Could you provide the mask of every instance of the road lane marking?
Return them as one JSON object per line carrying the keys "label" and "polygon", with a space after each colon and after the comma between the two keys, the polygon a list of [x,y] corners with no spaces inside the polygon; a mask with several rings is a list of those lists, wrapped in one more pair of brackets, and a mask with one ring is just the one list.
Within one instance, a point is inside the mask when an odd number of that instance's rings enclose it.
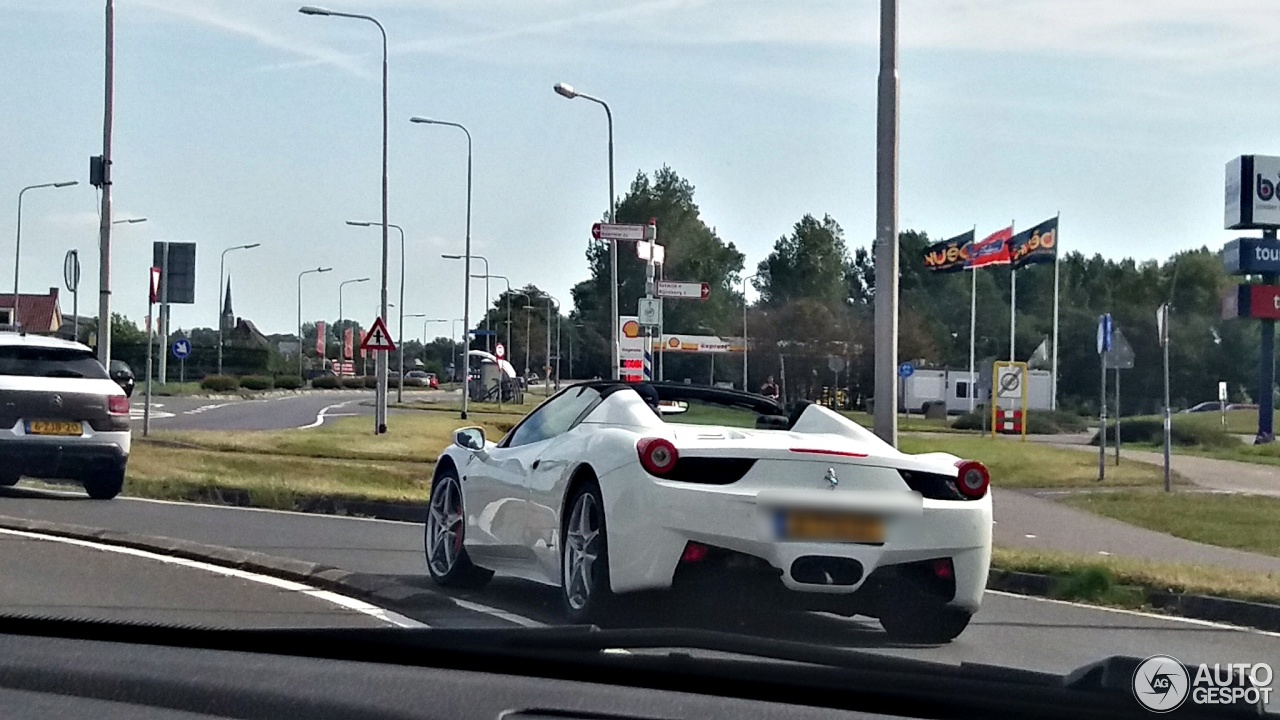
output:
{"label": "road lane marking", "polygon": [[168,564],[190,568],[270,586],[284,591],[295,592],[372,617],[387,624],[405,628],[424,628],[429,626],[418,621],[360,600],[293,581],[183,558],[168,556],[128,547],[92,542],[78,539],[0,528],[0,533],[36,540],[55,542],[152,560]]}
{"label": "road lane marking", "polygon": [[478,603],[456,598],[452,598],[457,606],[464,609],[485,614],[528,628],[537,628],[546,627],[547,624],[507,611]]}
{"label": "road lane marking", "polygon": [[331,410],[340,408],[356,400],[349,400],[338,404],[330,405],[320,409],[316,416],[315,421],[307,425],[300,426],[295,429],[310,429],[318,427],[324,423],[327,413]]}
{"label": "road lane marking", "polygon": [[1080,603],[995,590],[987,589],[986,593],[1007,597],[1061,605],[1091,610],[1102,611],[1146,618],[1194,625],[1210,628],[1255,634],[1270,637],[1280,638],[1280,632],[1276,632],[1192,618],[1169,615]]}

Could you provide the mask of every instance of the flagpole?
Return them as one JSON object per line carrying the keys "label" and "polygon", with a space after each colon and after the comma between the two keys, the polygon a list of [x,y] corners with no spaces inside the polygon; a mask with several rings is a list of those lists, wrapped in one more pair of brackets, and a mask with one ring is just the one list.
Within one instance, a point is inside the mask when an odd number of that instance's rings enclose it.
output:
{"label": "flagpole", "polygon": [[[970,269],[971,277],[971,314],[969,359],[968,394],[968,410],[971,414],[975,408],[976,383],[975,364],[976,312],[976,269]],[[974,229],[973,242],[976,242],[976,223]]]}
{"label": "flagpole", "polygon": [[[1011,312],[1010,335],[1010,362],[1016,362],[1015,351],[1016,329],[1016,274],[1017,270],[1011,259]],[[1011,236],[1017,221],[1012,221],[1010,226]]]}
{"label": "flagpole", "polygon": [[1059,330],[1059,305],[1060,301],[1059,280],[1059,268],[1060,212],[1055,216],[1054,279],[1053,327],[1052,383],[1051,392],[1051,409],[1056,411],[1058,394],[1058,352]]}

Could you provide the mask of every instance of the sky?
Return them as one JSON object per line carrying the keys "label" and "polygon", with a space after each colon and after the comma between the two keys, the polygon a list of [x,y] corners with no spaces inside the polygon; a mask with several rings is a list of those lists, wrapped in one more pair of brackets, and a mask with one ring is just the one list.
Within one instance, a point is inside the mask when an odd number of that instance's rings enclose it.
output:
{"label": "sky", "polygon": [[[336,0],[331,9],[376,15],[388,30],[390,60],[390,218],[406,230],[406,312],[443,320],[462,317],[462,265],[439,255],[463,252],[466,220],[466,137],[456,128],[410,124],[412,114],[463,123],[474,137],[473,250],[516,287],[534,283],[570,304],[570,287],[586,277],[589,228],[608,208],[606,125],[601,107],[552,93],[558,81],[607,100],[614,114],[618,195],[637,173],[669,165],[692,183],[705,221],[746,254],[748,274],[803,214],[830,214],[843,225],[851,249],[874,236],[878,2],[861,0]],[[938,236],[1028,226],[1061,212],[1061,248],[1114,258],[1163,259],[1181,249],[1218,246],[1236,234],[1222,230],[1224,164],[1239,153],[1280,154],[1275,39],[1280,17],[1266,0],[901,0],[900,226]],[[113,245],[113,307],[138,322],[144,317],[152,241],[197,242],[197,303],[173,310],[174,327],[217,326],[219,259],[224,248],[255,242],[262,246],[225,255],[237,312],[268,332],[292,332],[297,322],[298,272],[322,265],[335,270],[303,279],[303,319],[337,318],[339,281],[368,276],[374,281],[346,286],[344,314],[368,326],[377,311],[381,233],[343,223],[380,219],[380,46],[376,26],[358,20],[300,15],[295,0],[116,0],[115,218],[147,217],[147,223],[116,226]],[[28,184],[77,179],[80,186],[27,192],[23,206],[20,289],[37,293],[62,284],[62,256],[74,247],[82,257],[81,312],[92,313],[97,301],[97,197],[88,180],[88,157],[102,152],[103,0],[0,0],[0,96],[0,209]],[[0,212],[0,291],[11,289],[17,212]],[[398,303],[399,237],[391,231],[391,302]],[[484,305],[483,281],[473,289],[473,315]],[[422,321],[410,319],[405,335],[421,337]],[[447,323],[426,327],[432,337],[449,334]]]}

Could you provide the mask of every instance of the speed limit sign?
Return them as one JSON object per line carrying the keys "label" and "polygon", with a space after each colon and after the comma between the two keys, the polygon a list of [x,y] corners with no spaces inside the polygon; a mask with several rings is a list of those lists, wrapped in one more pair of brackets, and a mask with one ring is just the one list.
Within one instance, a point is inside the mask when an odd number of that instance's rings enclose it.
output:
{"label": "speed limit sign", "polygon": [[495,353],[497,358],[501,359],[505,358],[505,348],[504,344],[499,342],[496,345]]}

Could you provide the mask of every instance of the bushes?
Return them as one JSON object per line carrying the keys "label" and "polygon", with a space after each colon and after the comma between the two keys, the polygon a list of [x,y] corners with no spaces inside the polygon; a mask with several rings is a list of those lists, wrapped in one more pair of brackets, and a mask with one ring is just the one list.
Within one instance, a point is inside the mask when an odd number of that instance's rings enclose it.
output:
{"label": "bushes", "polygon": [[282,375],[274,378],[274,386],[279,389],[292,390],[296,390],[303,387],[303,379],[295,375]]}
{"label": "bushes", "polygon": [[[1174,445],[1187,446],[1199,446],[1209,448],[1228,448],[1239,447],[1241,443],[1221,428],[1216,426],[1206,426],[1193,423],[1174,422],[1171,427],[1171,440]],[[1122,419],[1120,425],[1120,438],[1122,443],[1151,444],[1163,444],[1163,420],[1159,418],[1136,418],[1134,419]],[[1106,433],[1108,445],[1114,443],[1116,434],[1115,425],[1109,424]],[[1096,446],[1098,442],[1098,435],[1096,431],[1090,443]]]}
{"label": "bushes", "polygon": [[315,389],[339,389],[343,385],[338,377],[330,375],[326,375],[317,377],[311,380],[311,387]]}
{"label": "bushes", "polygon": [[377,387],[377,378],[374,376],[364,376],[363,378],[359,378],[363,383],[363,387],[369,389],[373,389]]}
{"label": "bushes", "polygon": [[240,387],[248,390],[259,391],[272,389],[274,386],[274,381],[271,377],[259,375],[251,375],[240,378]]}
{"label": "bushes", "polygon": [[235,377],[223,375],[209,375],[202,379],[200,384],[202,389],[214,392],[232,392],[238,390],[240,386],[240,382]]}
{"label": "bushes", "polygon": [[350,389],[365,389],[365,378],[356,376],[358,377],[345,377],[341,378],[341,384],[343,388]]}
{"label": "bushes", "polygon": [[[1050,434],[1080,432],[1088,428],[1088,420],[1072,412],[1059,410],[1055,412],[1029,410],[1027,414],[1027,433],[1032,434]],[[991,423],[990,416],[980,410],[973,413],[967,413],[960,416],[952,423],[952,428],[963,430],[983,430],[985,421],[988,431]]]}

